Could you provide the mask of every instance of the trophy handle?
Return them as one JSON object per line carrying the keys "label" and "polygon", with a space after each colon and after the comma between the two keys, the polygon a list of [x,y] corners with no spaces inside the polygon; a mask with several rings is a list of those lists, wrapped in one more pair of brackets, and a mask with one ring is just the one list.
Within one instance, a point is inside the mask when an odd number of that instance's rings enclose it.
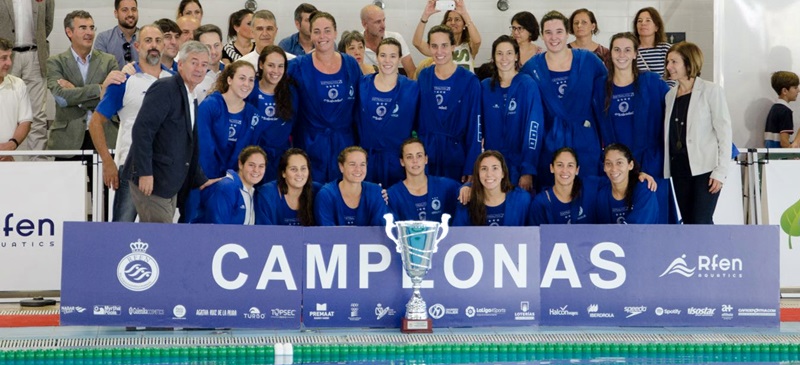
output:
{"label": "trophy handle", "polygon": [[438,251],[438,242],[445,238],[449,231],[449,225],[448,223],[451,217],[451,215],[445,212],[442,216],[442,222],[439,226],[441,233],[434,241],[433,251],[434,253]]}
{"label": "trophy handle", "polygon": [[398,237],[394,235],[392,230],[395,226],[393,215],[391,213],[387,213],[382,217],[386,220],[385,232],[388,237],[396,244],[396,250],[398,253],[402,253],[402,248],[399,241]]}

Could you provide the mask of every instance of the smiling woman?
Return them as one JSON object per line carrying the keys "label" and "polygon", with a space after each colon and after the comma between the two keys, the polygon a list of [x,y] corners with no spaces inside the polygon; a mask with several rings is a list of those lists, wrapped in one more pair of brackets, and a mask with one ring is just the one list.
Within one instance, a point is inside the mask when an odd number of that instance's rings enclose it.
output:
{"label": "smiling woman", "polygon": [[242,150],[238,157],[238,172],[232,169],[228,170],[225,176],[206,191],[204,222],[218,224],[235,224],[254,225],[255,218],[254,186],[261,182],[266,165],[266,155],[262,149],[256,146],[248,146]]}
{"label": "smiling woman", "polygon": [[530,224],[530,218],[529,214],[531,198],[529,193],[519,188],[514,188],[510,181],[508,168],[502,154],[497,151],[490,150],[482,153],[476,160],[472,179],[474,184],[469,202],[466,206],[458,205],[453,223],[454,226],[525,226]]}
{"label": "smiling woman", "polygon": [[320,226],[380,226],[384,225],[383,215],[388,213],[388,208],[382,196],[380,185],[364,181],[367,171],[367,152],[359,146],[350,146],[341,151],[337,160],[339,168],[343,176],[341,180],[335,180],[323,186],[315,199],[315,219]]}
{"label": "smiling woman", "polygon": [[311,38],[316,50],[310,54],[298,57],[290,61],[288,75],[297,80],[299,95],[306,95],[299,99],[298,118],[293,140],[296,146],[307,151],[311,160],[314,178],[323,181],[333,181],[342,175],[333,157],[341,150],[355,143],[354,128],[354,120],[357,97],[356,93],[359,80],[362,74],[357,61],[351,56],[337,52],[334,45],[337,35],[336,20],[331,14],[324,12],[314,12],[311,17]]}
{"label": "smiling woman", "polygon": [[255,71],[251,64],[244,61],[236,61],[224,69],[219,75],[215,91],[206,98],[198,107],[197,126],[200,150],[199,162],[207,176],[214,178],[224,176],[228,170],[237,168],[237,157],[243,148],[251,144],[253,127],[258,122],[257,111],[253,106],[246,103],[244,99],[250,94],[255,82]]}

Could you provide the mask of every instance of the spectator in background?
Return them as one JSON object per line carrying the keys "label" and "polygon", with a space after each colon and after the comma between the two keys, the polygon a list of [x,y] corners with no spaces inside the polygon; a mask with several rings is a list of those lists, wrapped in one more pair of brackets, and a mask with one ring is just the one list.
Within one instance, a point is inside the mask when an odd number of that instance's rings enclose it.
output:
{"label": "spectator in background", "polygon": [[672,177],[677,201],[684,224],[713,224],[713,216],[719,196],[728,172],[732,151],[732,137],[731,120],[724,92],[721,87],[699,77],[703,63],[702,51],[697,45],[687,42],[681,42],[670,47],[667,57],[666,77],[676,83],[665,96],[666,106],[664,126],[666,133],[665,143],[664,174],[665,178]]}
{"label": "spectator in background", "polygon": [[181,0],[179,4],[176,18],[183,16],[190,16],[194,18],[198,21],[198,24],[202,24],[203,12],[202,6],[198,0]]}
{"label": "spectator in background", "polygon": [[229,18],[228,31],[228,41],[223,48],[222,61],[226,65],[253,51],[255,46],[253,43],[253,34],[251,26],[251,22],[253,17],[253,12],[247,9],[242,9],[231,14]]}
{"label": "spectator in background", "polygon": [[[12,67],[12,52],[13,44],[8,40],[0,38],[0,105],[4,105],[0,113],[0,151],[12,151],[17,149],[24,141],[30,130],[32,115],[30,102],[24,82],[19,78],[9,74]],[[0,156],[0,161],[14,161],[13,156]]]}
{"label": "spectator in background", "polygon": [[[259,69],[259,59],[262,52],[265,48],[274,44],[278,29],[274,14],[268,10],[259,10],[253,15],[251,29],[252,27],[255,43],[253,51],[243,56],[241,59],[251,63],[255,69]],[[296,57],[289,53],[285,53],[287,59],[292,59]]]}
{"label": "spectator in background", "polygon": [[179,50],[179,38],[181,34],[181,30],[176,22],[166,18],[162,18],[153,23],[159,27],[163,35],[164,46],[161,55],[161,63],[164,68],[174,73],[178,71],[176,58]]}
{"label": "spectator in background", "polygon": [[198,41],[207,46],[210,52],[210,61],[207,73],[203,81],[195,89],[195,94],[198,99],[198,103],[202,103],[205,98],[212,90],[211,90],[217,81],[219,75],[225,66],[221,61],[222,53],[222,34],[221,30],[218,26],[211,24],[205,24],[196,29],[194,35],[194,40]]}
{"label": "spectator in background", "polygon": [[772,74],[771,79],[771,86],[778,96],[777,101],[771,107],[766,120],[766,124],[764,136],[765,143],[765,147],[770,148],[800,148],[800,138],[795,137],[794,142],[790,143],[789,138],[794,133],[794,128],[793,113],[788,104],[790,102],[796,101],[798,94],[798,86],[800,83],[797,74],[787,71],[779,71]]}
{"label": "spectator in background", "polygon": [[658,11],[652,7],[647,7],[639,10],[634,18],[633,25],[633,32],[639,43],[639,50],[637,62],[637,66],[640,71],[648,71],[657,73],[660,76],[664,76],[665,65],[667,53],[671,46],[666,40],[666,34],[663,21]]}
{"label": "spectator in background", "polygon": [[569,43],[569,47],[574,48],[580,48],[595,53],[608,68],[610,64],[610,53],[609,49],[593,41],[593,36],[597,34],[599,30],[595,16],[593,12],[584,8],[575,10],[571,15],[569,22],[570,26],[569,31],[576,38],[573,42]]}
{"label": "spectator in background", "polygon": [[176,23],[180,29],[180,36],[178,42],[178,46],[179,48],[186,42],[193,39],[195,30],[200,27],[200,23],[195,17],[189,16],[181,16],[176,19]]}
{"label": "spectator in background", "polygon": [[535,16],[531,13],[527,11],[522,11],[514,15],[511,21],[510,32],[511,36],[515,39],[519,46],[519,66],[521,67],[535,55],[546,52],[544,48],[540,47],[534,43],[540,36],[540,30],[538,22]]}
{"label": "spectator in background", "polygon": [[[445,13],[440,25],[447,25],[452,31],[454,39],[453,44],[453,54],[452,59],[456,64],[473,72],[474,68],[474,60],[480,48],[481,41],[481,37],[467,10],[463,0],[455,0],[455,10],[449,10]],[[422,15],[413,36],[412,42],[417,49],[425,56],[432,56],[433,52],[428,44],[424,43],[423,36],[426,24],[431,15],[441,11],[435,9],[436,0],[428,0]]]}
{"label": "spectator in background", "polygon": [[310,22],[310,17],[312,13],[317,11],[317,8],[313,5],[306,3],[302,3],[294,10],[294,22],[298,31],[290,36],[283,39],[279,42],[279,46],[287,52],[296,56],[308,54],[314,47],[311,37]]}
{"label": "spectator in background", "polygon": [[114,55],[118,63],[120,70],[127,64],[139,59],[138,53],[134,44],[137,40],[136,36],[138,29],[137,25],[138,21],[138,4],[137,0],[115,0],[114,3],[115,8],[114,15],[118,22],[118,25],[97,35],[94,48],[101,51]]}
{"label": "spectator in background", "polygon": [[[132,65],[135,71],[122,84],[110,84],[89,122],[89,132],[94,145],[103,163],[103,181],[108,188],[116,190],[113,202],[113,222],[133,222],[136,217],[136,210],[131,198],[127,179],[120,176],[132,142],[132,132],[134,123],[143,103],[145,93],[156,80],[172,76],[172,73],[161,67],[161,53],[164,45],[160,28],[155,25],[145,25],[138,32],[134,46],[138,51],[139,59]],[[115,158],[109,153],[104,128],[115,114],[119,116],[120,124],[116,142]]]}
{"label": "spectator in background", "polygon": [[[23,81],[26,86],[33,117],[27,138],[23,141],[22,149],[33,150],[44,150],[46,146],[48,126],[45,113],[47,62],[50,52],[49,44],[47,39],[53,28],[55,1],[51,0],[5,1],[7,11],[0,12],[0,37],[8,40],[13,43],[12,53],[14,61],[10,73]],[[48,160],[47,156],[33,156],[32,160]]]}
{"label": "spectator in background", "polygon": [[355,58],[358,63],[361,70],[362,74],[367,75],[377,73],[377,66],[365,64],[364,59],[365,42],[362,34],[355,30],[353,31],[345,31],[342,35],[338,47],[338,51],[341,53],[345,53]]}
{"label": "spectator in background", "polygon": [[402,50],[403,54],[401,55],[399,73],[410,78],[415,75],[416,67],[411,55],[411,51],[401,34],[397,32],[386,31],[386,18],[383,10],[379,6],[372,4],[364,6],[361,10],[360,17],[364,31],[363,33],[365,42],[364,59],[364,63],[368,65],[378,65],[377,50],[382,40],[386,38],[393,38],[398,41]]}
{"label": "spectator in background", "polygon": [[[63,53],[50,57],[47,64],[48,74],[48,87],[56,100],[56,117],[51,127],[47,145],[47,150],[93,150],[93,145],[87,127],[91,115],[110,83],[119,83],[125,80],[125,75],[118,70],[118,64],[113,55],[93,49],[95,30],[94,21],[88,12],[79,10],[68,13],[64,21],[65,31],[70,41],[70,48]],[[117,124],[109,123],[104,128],[106,140],[116,141],[118,128]],[[67,160],[73,159],[68,157],[58,157]]]}

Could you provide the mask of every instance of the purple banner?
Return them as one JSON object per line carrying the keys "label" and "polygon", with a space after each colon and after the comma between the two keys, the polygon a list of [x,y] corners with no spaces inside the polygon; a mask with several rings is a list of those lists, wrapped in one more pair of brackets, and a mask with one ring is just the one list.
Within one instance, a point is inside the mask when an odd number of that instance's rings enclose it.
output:
{"label": "purple banner", "polygon": [[[538,324],[539,303],[538,288],[539,284],[538,227],[503,228],[501,235],[496,227],[451,227],[448,236],[440,242],[438,250],[432,257],[432,267],[426,276],[421,293],[428,306],[428,313],[436,327],[491,326],[528,326]],[[304,327],[399,327],[412,291],[409,278],[404,284],[401,257],[381,227],[357,228],[310,228],[305,230],[306,254],[306,279],[304,293]]]}
{"label": "purple banner", "polygon": [[[454,227],[439,244],[421,290],[435,327],[523,326],[539,325],[658,326],[748,326],[775,327],[779,325],[778,227],[768,226],[565,225],[537,227]],[[305,327],[399,327],[413,289],[403,270],[401,257],[381,227],[302,227],[109,223],[66,223],[64,230],[61,323],[65,325],[274,328],[299,329],[301,318]]]}
{"label": "purple banner", "polygon": [[61,321],[63,325],[152,326],[179,327],[237,327],[299,329],[302,286],[302,230],[289,227],[265,227],[222,225],[191,225],[124,223],[71,223],[65,223],[62,274]]}
{"label": "purple banner", "polygon": [[649,326],[738,326],[779,327],[779,287],[778,226],[601,225],[562,225],[558,226],[543,226],[541,230],[541,271],[542,325]]}

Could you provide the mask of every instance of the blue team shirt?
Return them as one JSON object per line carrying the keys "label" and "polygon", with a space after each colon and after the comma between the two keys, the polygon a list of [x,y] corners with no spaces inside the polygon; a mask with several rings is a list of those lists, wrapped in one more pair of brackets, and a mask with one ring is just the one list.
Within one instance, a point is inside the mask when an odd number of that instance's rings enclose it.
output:
{"label": "blue team shirt", "polygon": [[551,75],[551,81],[556,89],[557,91],[558,98],[561,99],[564,97],[566,90],[568,86],[569,76],[569,71],[558,72],[554,71],[550,71]]}
{"label": "blue team shirt", "polygon": [[295,110],[291,120],[285,120],[278,117],[276,108],[275,95],[263,93],[258,86],[258,80],[253,90],[246,100],[248,104],[254,106],[257,111],[259,119],[254,131],[251,144],[260,146],[267,153],[267,165],[264,176],[264,181],[271,181],[277,179],[278,175],[278,166],[280,158],[285,151],[290,148],[290,138],[294,124],[294,118],[297,114],[296,110],[298,106],[298,102],[296,89],[292,86],[292,106]]}
{"label": "blue team shirt", "polygon": [[635,108],[633,104],[635,95],[634,84],[622,87],[613,86],[611,101],[609,108],[609,112],[613,117],[612,119],[615,127],[617,142],[629,146],[634,146],[634,129],[634,116]]}
{"label": "blue team shirt", "polygon": [[505,201],[499,205],[494,207],[486,206],[486,212],[487,226],[504,226],[505,206]]}

